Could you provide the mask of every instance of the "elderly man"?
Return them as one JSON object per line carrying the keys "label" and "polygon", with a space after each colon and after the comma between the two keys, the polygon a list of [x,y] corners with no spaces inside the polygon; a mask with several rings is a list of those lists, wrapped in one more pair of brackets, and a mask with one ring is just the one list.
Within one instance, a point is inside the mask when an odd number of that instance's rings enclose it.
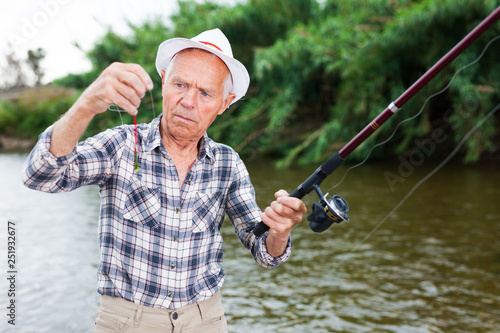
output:
{"label": "elderly man", "polygon": [[[245,95],[249,84],[247,69],[233,57],[229,41],[219,29],[206,31],[191,39],[175,38],[163,42],[159,48],[156,63],[157,69],[162,78],[163,113],[149,124],[118,126],[79,143],[79,139],[91,120],[114,103],[135,116],[141,99],[153,86],[151,79],[140,65],[113,63],[89,86],[66,114],[43,133],[28,159],[23,175],[25,186],[47,192],[71,191],[81,186],[93,184],[100,186],[101,208],[99,219],[100,263],[98,270],[98,291],[101,295],[100,311],[96,323],[96,332],[168,332],[221,332],[227,329],[219,293],[225,274],[222,268],[222,240],[220,229],[226,213],[229,217],[237,235],[260,265],[272,269],[289,258],[291,247],[290,232],[301,220],[307,209],[301,200],[290,197],[282,189],[275,194],[276,200],[262,213],[256,204],[253,187],[243,162],[231,148],[213,141],[206,134],[207,127],[233,103]],[[256,237],[251,231],[260,219],[271,228],[262,237]]]}

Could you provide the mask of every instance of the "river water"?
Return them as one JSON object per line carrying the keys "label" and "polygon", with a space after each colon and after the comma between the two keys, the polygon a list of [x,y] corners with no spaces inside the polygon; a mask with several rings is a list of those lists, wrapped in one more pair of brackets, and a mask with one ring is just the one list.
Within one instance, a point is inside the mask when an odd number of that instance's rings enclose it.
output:
{"label": "river water", "polygon": [[[257,265],[235,236],[229,222],[223,227],[226,279],[222,292],[230,332],[500,332],[500,175],[498,163],[486,163],[466,167],[460,164],[447,164],[427,179],[440,162],[429,161],[418,167],[401,166],[401,160],[379,164],[367,164],[344,173],[349,166],[342,166],[322,184],[323,193],[338,183],[345,173],[345,179],[330,192],[342,195],[350,206],[350,221],[334,226],[320,234],[312,232],[305,221],[293,231],[294,250],[288,262],[273,270],[266,270]],[[5,154],[0,156],[0,217],[4,227],[0,229],[2,278],[0,285],[2,316],[0,327],[7,332],[92,332],[99,299],[96,290],[96,271],[98,264],[97,221],[99,199],[96,187],[81,188],[75,192],[55,195],[40,193],[24,188],[20,181],[20,173],[26,154]],[[262,208],[272,199],[274,191],[282,187],[291,191],[316,168],[273,169],[271,161],[248,161],[248,166]],[[16,326],[7,325],[8,288],[7,273],[7,221],[16,223]],[[305,197],[309,210],[317,194],[312,193]]]}

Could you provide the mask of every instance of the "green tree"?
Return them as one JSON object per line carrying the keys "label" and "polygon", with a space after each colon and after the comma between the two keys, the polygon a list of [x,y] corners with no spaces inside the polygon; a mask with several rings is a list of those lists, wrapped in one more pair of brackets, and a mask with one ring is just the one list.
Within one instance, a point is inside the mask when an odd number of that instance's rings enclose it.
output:
{"label": "green tree", "polygon": [[[269,153],[282,156],[282,166],[298,160],[302,163],[318,163],[340,148],[408,87],[497,6],[497,1],[474,2],[470,1],[359,1],[345,0],[326,7],[330,12],[323,20],[295,27],[285,39],[279,40],[270,47],[256,51],[254,64],[257,92],[244,106],[239,116],[242,121],[233,118],[227,123],[233,130],[226,132],[219,138],[238,148],[243,153]],[[373,159],[402,153],[413,148],[415,139],[425,137],[437,126],[443,127],[457,142],[476,123],[471,121],[479,118],[498,102],[498,74],[494,59],[499,50],[499,42],[492,45],[480,64],[462,73],[447,92],[429,103],[420,117],[402,126],[390,142],[372,152]],[[486,44],[500,30],[495,26],[405,106],[405,110],[392,119],[353,153],[350,159],[354,161],[363,159],[375,142],[385,140],[394,129],[397,122],[415,113],[429,95],[443,88],[456,70],[478,56]],[[487,123],[481,133],[468,141],[465,160],[473,161],[489,148],[496,128],[495,120]],[[455,114],[449,119],[444,120],[442,106],[449,106],[465,112]],[[444,145],[440,148],[451,149]]]}
{"label": "green tree", "polygon": [[[231,107],[209,130],[211,136],[234,147],[242,154],[267,154],[281,158],[281,166],[293,163],[318,163],[340,148],[404,91],[454,45],[500,4],[498,0],[473,1],[467,0],[398,0],[328,0],[320,3],[313,0],[251,0],[232,6],[225,6],[211,2],[179,1],[179,12],[168,20],[163,17],[133,28],[130,36],[120,36],[110,31],[87,53],[94,67],[89,73],[63,78],[59,83],[84,89],[112,61],[135,62],[141,64],[155,81],[154,99],[156,111],[161,109],[161,83],[154,67],[157,47],[165,39],[176,36],[191,37],[207,29],[220,27],[232,42],[233,52],[250,70],[251,86],[244,100]],[[500,42],[493,42],[480,62],[463,70],[454,79],[449,90],[427,102],[421,115],[398,128],[393,139],[387,144],[372,151],[370,156],[375,159],[411,151],[417,138],[423,139],[439,126],[452,139],[439,147],[443,153],[452,148],[477,121],[500,100],[499,69],[496,58],[500,50]],[[415,115],[427,98],[447,85],[455,72],[478,57],[488,42],[500,32],[498,24],[489,30],[410,101],[399,114],[389,120],[349,157],[353,161],[364,159],[375,143],[387,139],[402,119]],[[494,138],[498,133],[497,122],[493,120],[486,123],[479,132],[468,140],[464,153],[466,161],[474,161],[494,147]],[[116,113],[109,112],[97,118],[89,129],[89,134],[123,122]],[[147,97],[141,106],[140,121],[151,120],[153,107]]]}

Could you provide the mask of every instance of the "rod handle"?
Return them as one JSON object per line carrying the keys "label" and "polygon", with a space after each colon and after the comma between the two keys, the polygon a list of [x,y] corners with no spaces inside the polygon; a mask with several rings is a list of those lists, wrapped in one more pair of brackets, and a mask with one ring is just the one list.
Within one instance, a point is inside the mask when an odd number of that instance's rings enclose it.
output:
{"label": "rod handle", "polygon": [[[298,198],[300,199],[313,190],[315,184],[319,186],[323,180],[343,163],[344,158],[339,155],[339,152],[336,152],[327,160],[307,179],[294,190],[290,195],[292,197]],[[259,237],[270,229],[266,224],[261,221],[257,225],[253,230],[255,236]]]}
{"label": "rod handle", "polygon": [[262,235],[271,228],[265,224],[265,223],[261,221],[257,225],[253,230],[253,234],[254,233],[256,237],[260,237]]}

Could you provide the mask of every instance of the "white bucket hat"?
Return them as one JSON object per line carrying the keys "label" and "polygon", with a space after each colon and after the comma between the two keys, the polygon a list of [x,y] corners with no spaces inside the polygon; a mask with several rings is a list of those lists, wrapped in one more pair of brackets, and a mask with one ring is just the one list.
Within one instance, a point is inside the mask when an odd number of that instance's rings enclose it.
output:
{"label": "white bucket hat", "polygon": [[231,46],[228,40],[221,30],[217,28],[205,31],[190,39],[182,38],[175,38],[169,39],[161,43],[159,47],[156,59],[156,66],[157,70],[160,75],[162,70],[166,70],[171,59],[179,52],[185,49],[192,48],[196,48],[208,51],[219,57],[227,66],[231,74],[233,86],[230,92],[237,95],[231,104],[235,103],[245,95],[248,89],[250,80],[248,72],[244,65],[233,57]]}

